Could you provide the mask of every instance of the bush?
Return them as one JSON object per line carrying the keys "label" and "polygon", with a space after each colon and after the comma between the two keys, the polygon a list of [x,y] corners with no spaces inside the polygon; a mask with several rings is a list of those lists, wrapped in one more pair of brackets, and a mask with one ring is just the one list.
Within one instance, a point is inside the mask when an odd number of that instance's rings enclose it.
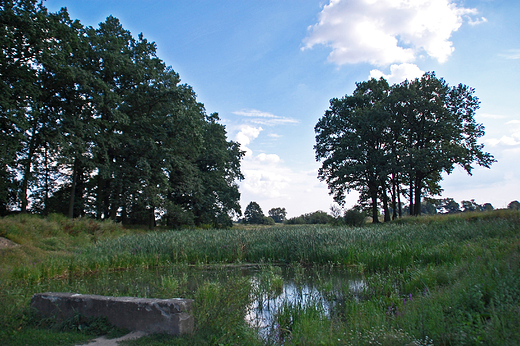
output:
{"label": "bush", "polygon": [[306,220],[301,216],[297,217],[296,217],[285,220],[284,224],[293,225],[306,224]]}
{"label": "bush", "polygon": [[272,217],[268,217],[264,216],[262,222],[262,224],[267,225],[275,225],[275,222],[273,218]]}
{"label": "bush", "polygon": [[323,211],[317,211],[312,213],[306,214],[303,216],[305,219],[307,224],[324,224],[331,223],[334,219],[332,216]]}
{"label": "bush", "polygon": [[356,227],[362,226],[365,224],[365,220],[366,216],[363,212],[355,208],[346,211],[344,215],[344,221],[346,225]]}
{"label": "bush", "polygon": [[323,211],[316,211],[316,212],[304,214],[298,217],[292,218],[285,221],[285,224],[328,224],[334,222],[334,218],[330,215]]}

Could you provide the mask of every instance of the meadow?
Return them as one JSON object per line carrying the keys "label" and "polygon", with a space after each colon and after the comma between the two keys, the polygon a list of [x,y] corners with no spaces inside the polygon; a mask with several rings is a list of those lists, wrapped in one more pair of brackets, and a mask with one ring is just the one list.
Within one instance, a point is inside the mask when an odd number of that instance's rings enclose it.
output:
{"label": "meadow", "polygon": [[[55,215],[44,219],[35,216],[21,215],[0,219],[0,235],[21,245],[0,250],[0,345],[71,345],[104,333],[119,334],[99,321],[85,321],[79,318],[66,324],[39,320],[28,307],[31,296],[37,292],[53,291],[166,298],[182,297],[195,299],[196,333],[179,338],[155,334],[126,344],[131,345],[485,345],[520,345],[520,211],[497,210],[489,212],[409,218],[378,225],[368,225],[359,228],[303,225],[205,230],[197,229],[146,232],[124,229],[118,224],[81,219],[71,220]],[[296,278],[312,276],[319,295],[311,295],[304,300],[282,302],[261,338],[256,328],[245,321],[252,302],[278,295],[283,286],[282,269],[291,271]],[[362,279],[363,288],[353,291],[347,282],[328,274],[339,270]],[[210,268],[217,274],[204,279],[188,280],[188,273]],[[231,268],[253,265],[258,269],[254,280]],[[118,273],[132,272],[132,279],[122,283],[113,276]],[[304,292],[304,284],[295,279],[297,289]]]}

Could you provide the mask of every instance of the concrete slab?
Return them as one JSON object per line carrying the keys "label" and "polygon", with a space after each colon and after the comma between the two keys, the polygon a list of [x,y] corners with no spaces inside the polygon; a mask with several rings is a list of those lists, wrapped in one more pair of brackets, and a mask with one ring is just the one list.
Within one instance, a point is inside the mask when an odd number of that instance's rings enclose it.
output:
{"label": "concrete slab", "polygon": [[157,299],[126,297],[114,297],[94,295],[87,295],[68,293],[55,293],[49,292],[35,294],[31,301],[31,307],[35,309],[44,317],[54,316],[59,320],[63,320],[79,314],[89,317],[106,317],[111,324],[120,328],[125,328],[131,331],[142,331],[148,333],[164,333],[174,335],[189,334],[193,332],[194,326],[194,319],[192,313],[193,299]]}

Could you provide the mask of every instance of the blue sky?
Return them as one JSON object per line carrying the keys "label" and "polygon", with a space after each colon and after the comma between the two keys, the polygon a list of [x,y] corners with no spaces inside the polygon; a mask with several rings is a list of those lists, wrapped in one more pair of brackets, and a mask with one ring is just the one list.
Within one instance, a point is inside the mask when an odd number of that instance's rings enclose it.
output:
{"label": "blue sky", "polygon": [[[486,126],[486,135],[480,140],[498,161],[489,169],[475,167],[472,177],[458,168],[441,183],[444,197],[452,197],[457,201],[474,199],[481,204],[489,202],[496,208],[506,207],[511,200],[520,200],[520,47],[520,4],[515,0],[282,0],[243,1],[153,0],[48,0],[43,3],[52,13],[66,6],[72,18],[79,19],[83,25],[96,27],[110,15],[116,16],[135,37],[140,33],[157,44],[159,57],[178,72],[183,82],[192,86],[209,113],[218,112],[227,129],[229,138],[240,142],[247,154],[241,166],[246,179],[240,184],[242,210],[251,201],[258,201],[265,214],[272,207],[286,207],[289,217],[319,210],[328,211],[333,202],[326,185],[316,178],[319,165],[314,158],[314,125],[328,108],[330,99],[353,93],[356,82],[383,75],[392,83],[420,76],[424,71],[434,71],[451,85],[462,83],[474,87],[482,105],[475,119]],[[346,198],[346,207],[352,207],[358,198],[355,192]]]}

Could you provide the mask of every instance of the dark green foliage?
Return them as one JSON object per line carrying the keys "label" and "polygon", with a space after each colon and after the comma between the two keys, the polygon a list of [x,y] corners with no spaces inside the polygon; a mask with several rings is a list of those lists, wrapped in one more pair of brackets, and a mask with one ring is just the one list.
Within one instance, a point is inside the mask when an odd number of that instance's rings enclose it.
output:
{"label": "dark green foliage", "polygon": [[284,223],[288,225],[299,225],[306,224],[306,221],[304,217],[303,216],[299,216],[299,217],[290,218],[286,220],[285,221]]}
{"label": "dark green foliage", "polygon": [[345,194],[352,190],[360,191],[360,204],[366,204],[369,199],[373,222],[378,223],[378,208],[382,206],[385,221],[391,221],[390,208],[393,212],[392,218],[396,218],[401,196],[406,196],[410,204],[410,215],[420,215],[423,209],[422,202],[424,195],[438,195],[442,191],[440,187],[441,173],[451,173],[456,165],[462,166],[470,175],[475,163],[488,168],[495,161],[492,155],[483,151],[483,145],[476,142],[484,133],[484,126],[475,122],[474,115],[480,104],[473,89],[462,84],[450,88],[447,83],[430,72],[414,80],[391,86],[383,79],[357,83],[353,95],[331,99],[329,108],[315,126],[316,138],[316,159],[323,162],[317,177],[326,181],[337,203],[343,203]]}
{"label": "dark green foliage", "polygon": [[510,202],[507,207],[508,209],[513,210],[520,210],[520,202],[516,200],[511,202]]}
{"label": "dark green foliage", "polygon": [[330,224],[334,222],[334,218],[330,215],[323,211],[317,211],[310,213],[304,214],[298,217],[292,218],[285,221],[286,224]]}
{"label": "dark green foliage", "polygon": [[273,208],[269,210],[268,215],[277,223],[281,223],[285,221],[287,213],[286,209],[278,207],[279,208]]}
{"label": "dark green foliage", "polygon": [[441,199],[438,204],[437,209],[442,213],[449,213],[447,214],[456,213],[460,211],[460,209],[459,204],[452,198],[448,198],[444,199]]}
{"label": "dark green foliage", "polygon": [[190,86],[180,83],[179,75],[157,57],[155,44],[146,40],[141,34],[137,39],[123,28],[118,19],[110,16],[96,28],[86,27],[70,19],[65,9],[51,14],[35,0],[3,2],[0,21],[1,41],[0,71],[2,75],[0,105],[0,216],[17,209],[43,214],[58,212],[72,217],[85,216],[120,221],[124,224],[142,224],[153,227],[161,214],[161,223],[172,227],[207,224],[220,227],[231,226],[231,218],[240,214],[238,187],[236,181],[241,179],[240,162],[243,155],[237,143],[227,140],[225,127],[221,125],[217,114],[207,116],[203,105],[197,101],[195,93]]}
{"label": "dark green foliage", "polygon": [[248,205],[245,210],[244,215],[244,222],[248,224],[262,224],[264,223],[265,215],[264,215],[262,210],[258,203],[257,203],[253,201],[248,204]]}
{"label": "dark green foliage", "polygon": [[482,210],[485,211],[490,211],[494,210],[494,208],[491,203],[484,203],[482,206]]}
{"label": "dark green foliage", "polygon": [[275,220],[271,217],[264,216],[262,223],[265,225],[274,225],[276,224]]}
{"label": "dark green foliage", "polygon": [[482,211],[483,209],[484,208],[480,205],[476,203],[474,199],[473,199],[469,201],[461,201],[463,212],[469,212],[478,211]]}
{"label": "dark green foliage", "polygon": [[365,223],[366,215],[363,211],[356,208],[353,208],[346,211],[345,211],[343,219],[345,224],[351,226],[356,227],[360,227],[364,225]]}

